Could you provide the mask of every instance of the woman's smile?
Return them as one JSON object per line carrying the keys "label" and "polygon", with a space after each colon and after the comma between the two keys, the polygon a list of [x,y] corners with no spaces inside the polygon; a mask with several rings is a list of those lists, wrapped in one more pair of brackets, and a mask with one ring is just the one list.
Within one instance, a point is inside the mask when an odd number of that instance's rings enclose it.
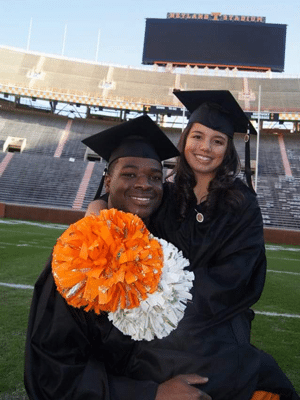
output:
{"label": "woman's smile", "polygon": [[228,141],[227,135],[207,127],[199,123],[194,123],[189,133],[187,138],[184,152],[186,160],[195,174],[195,176],[205,175],[213,177],[217,168],[220,166],[223,161],[226,152]]}
{"label": "woman's smile", "polygon": [[198,154],[195,154],[195,157],[201,161],[207,161],[207,162],[211,161],[212,158],[210,157]]}

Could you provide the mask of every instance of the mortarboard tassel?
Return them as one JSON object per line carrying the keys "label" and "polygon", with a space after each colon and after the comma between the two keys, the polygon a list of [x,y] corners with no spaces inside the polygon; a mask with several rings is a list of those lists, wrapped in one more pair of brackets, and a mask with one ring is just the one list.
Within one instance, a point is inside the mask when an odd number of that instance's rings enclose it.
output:
{"label": "mortarboard tassel", "polygon": [[95,200],[99,199],[101,196],[102,191],[104,183],[105,176],[107,172],[107,168],[105,167],[103,171],[102,177],[98,188],[95,196],[94,199]]}

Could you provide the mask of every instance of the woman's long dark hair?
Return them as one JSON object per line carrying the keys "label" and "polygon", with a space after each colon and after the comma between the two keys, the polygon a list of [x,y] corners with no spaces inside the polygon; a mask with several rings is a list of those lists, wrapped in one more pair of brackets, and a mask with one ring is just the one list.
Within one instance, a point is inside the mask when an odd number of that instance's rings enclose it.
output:
{"label": "woman's long dark hair", "polygon": [[[238,208],[243,200],[243,196],[240,191],[235,188],[233,184],[240,170],[240,161],[232,139],[228,138],[228,143],[225,155],[223,161],[216,171],[216,175],[211,181],[208,188],[208,195],[205,204],[205,209],[206,217],[210,217],[221,208],[234,210]],[[176,207],[181,219],[185,217],[190,207],[195,205],[196,198],[193,190],[197,182],[193,171],[187,162],[184,153],[185,148],[188,135],[193,124],[188,124],[182,133],[178,145],[180,153],[177,164],[174,170],[174,174]]]}

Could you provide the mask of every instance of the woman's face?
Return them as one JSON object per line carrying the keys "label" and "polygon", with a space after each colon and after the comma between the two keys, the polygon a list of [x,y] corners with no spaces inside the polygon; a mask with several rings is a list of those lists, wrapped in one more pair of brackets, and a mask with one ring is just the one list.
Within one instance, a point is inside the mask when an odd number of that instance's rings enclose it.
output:
{"label": "woman's face", "polygon": [[194,123],[191,128],[188,134],[185,147],[184,154],[187,162],[195,174],[196,178],[204,175],[214,178],[216,169],[219,167],[223,160],[225,155],[228,143],[228,139],[227,135],[207,127],[199,123]]}

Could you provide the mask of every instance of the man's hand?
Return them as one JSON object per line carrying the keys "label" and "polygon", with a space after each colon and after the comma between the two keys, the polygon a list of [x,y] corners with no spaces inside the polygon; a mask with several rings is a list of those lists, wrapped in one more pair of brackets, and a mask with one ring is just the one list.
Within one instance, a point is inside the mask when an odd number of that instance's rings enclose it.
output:
{"label": "man's hand", "polygon": [[202,377],[196,374],[183,374],[175,377],[159,385],[155,399],[156,400],[212,400],[210,396],[204,392],[192,386],[196,384],[205,384],[208,380],[208,378]]}

